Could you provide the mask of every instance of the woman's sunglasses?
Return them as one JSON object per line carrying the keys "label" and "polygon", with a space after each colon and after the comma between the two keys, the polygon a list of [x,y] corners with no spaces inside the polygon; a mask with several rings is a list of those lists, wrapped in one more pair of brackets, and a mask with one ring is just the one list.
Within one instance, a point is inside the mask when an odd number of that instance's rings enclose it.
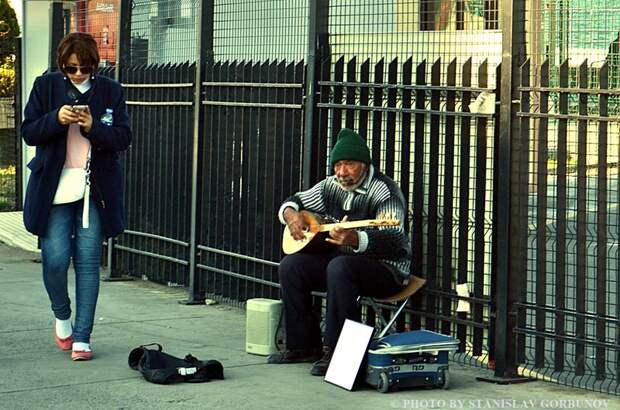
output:
{"label": "woman's sunglasses", "polygon": [[65,65],[64,67],[64,71],[69,74],[76,74],[78,70],[79,69],[82,74],[90,74],[93,70],[94,69],[90,66],[83,66]]}

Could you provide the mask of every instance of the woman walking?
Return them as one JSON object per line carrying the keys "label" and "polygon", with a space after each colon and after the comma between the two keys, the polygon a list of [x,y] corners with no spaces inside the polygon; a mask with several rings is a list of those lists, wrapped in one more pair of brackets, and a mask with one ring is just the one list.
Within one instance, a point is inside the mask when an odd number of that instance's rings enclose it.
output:
{"label": "woman walking", "polygon": [[[122,89],[119,83],[95,73],[99,63],[97,44],[91,35],[86,33],[71,33],[64,37],[57,49],[57,61],[60,72],[48,73],[36,78],[25,111],[20,133],[27,145],[36,146],[36,155],[28,165],[31,171],[24,206],[24,223],[27,230],[40,238],[43,280],[55,318],[54,333],[56,343],[61,350],[72,350],[71,360],[91,360],[94,354],[90,341],[99,289],[99,268],[103,238],[115,236],[122,232],[124,225],[123,215],[122,178],[118,155],[129,147],[132,137]],[[72,324],[72,311],[67,286],[67,272],[71,259],[76,273],[75,316]]]}

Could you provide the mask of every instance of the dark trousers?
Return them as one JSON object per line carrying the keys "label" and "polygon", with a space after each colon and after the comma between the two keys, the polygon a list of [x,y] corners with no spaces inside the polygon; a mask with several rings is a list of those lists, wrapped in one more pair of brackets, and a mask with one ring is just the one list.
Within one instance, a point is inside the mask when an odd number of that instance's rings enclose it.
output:
{"label": "dark trousers", "polygon": [[[360,321],[360,313],[357,303],[358,296],[385,297],[395,294],[403,287],[396,282],[392,273],[382,264],[375,260],[357,255],[342,255],[297,253],[284,257],[279,266],[279,275],[284,306],[287,343],[288,349],[301,349],[318,347],[324,345],[334,349],[345,319]],[[312,310],[312,291],[327,292],[326,336],[322,344],[318,319]]]}

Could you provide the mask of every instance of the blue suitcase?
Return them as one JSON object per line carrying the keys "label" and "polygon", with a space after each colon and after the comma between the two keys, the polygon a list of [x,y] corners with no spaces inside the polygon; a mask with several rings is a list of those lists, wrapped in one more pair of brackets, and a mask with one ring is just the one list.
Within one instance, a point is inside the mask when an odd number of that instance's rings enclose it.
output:
{"label": "blue suitcase", "polygon": [[445,335],[425,330],[418,330],[409,332],[394,334],[372,341],[369,347],[368,354],[366,382],[371,385],[376,387],[378,391],[384,393],[400,387],[426,386],[448,388],[449,384],[449,367],[448,362],[449,352],[458,350],[459,340]]}

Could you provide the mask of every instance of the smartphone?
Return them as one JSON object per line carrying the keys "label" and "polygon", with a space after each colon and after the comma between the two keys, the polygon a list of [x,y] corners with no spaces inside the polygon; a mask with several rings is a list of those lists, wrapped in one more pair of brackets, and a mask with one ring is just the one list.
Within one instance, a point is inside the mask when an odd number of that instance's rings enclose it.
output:
{"label": "smartphone", "polygon": [[88,111],[88,105],[73,105],[72,108],[73,111],[76,112],[84,112]]}

